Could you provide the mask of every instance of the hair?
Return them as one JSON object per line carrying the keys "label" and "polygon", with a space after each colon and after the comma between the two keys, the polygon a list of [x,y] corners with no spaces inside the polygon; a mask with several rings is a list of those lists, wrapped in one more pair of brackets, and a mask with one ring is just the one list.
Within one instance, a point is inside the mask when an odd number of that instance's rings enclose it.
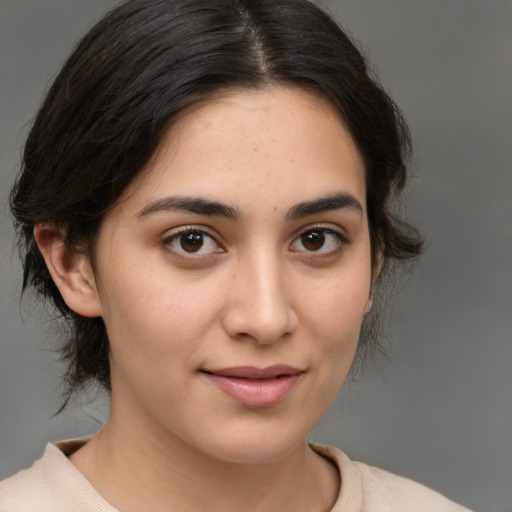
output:
{"label": "hair", "polygon": [[[49,222],[64,229],[66,245],[73,251],[93,254],[95,239],[103,218],[135,176],[146,166],[178,113],[195,102],[213,97],[218,91],[233,88],[257,89],[275,85],[302,87],[326,99],[338,110],[364,159],[366,167],[368,221],[374,266],[378,254],[382,255],[385,272],[391,262],[404,262],[418,256],[423,243],[417,231],[393,213],[392,202],[405,186],[407,174],[406,163],[410,150],[410,136],[403,118],[395,104],[371,76],[364,58],[350,39],[327,14],[306,0],[127,0],[101,19],[77,45],[50,88],[35,119],[25,145],[21,171],[11,193],[11,209],[15,218],[24,266],[23,291],[30,287],[53,304],[68,327],[61,354],[67,363],[67,403],[72,392],[95,380],[110,391],[109,342],[103,319],[80,316],[68,307],[51,277],[34,238],[34,225]],[[375,337],[362,335],[360,343],[367,350],[377,344]]]}

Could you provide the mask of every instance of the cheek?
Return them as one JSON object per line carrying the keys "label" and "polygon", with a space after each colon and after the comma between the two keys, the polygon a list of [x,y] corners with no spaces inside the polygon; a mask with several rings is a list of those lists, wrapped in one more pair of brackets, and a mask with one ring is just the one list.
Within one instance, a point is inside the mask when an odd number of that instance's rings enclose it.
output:
{"label": "cheek", "polygon": [[310,318],[310,325],[316,325],[319,330],[325,332],[327,339],[344,338],[343,334],[348,335],[355,332],[359,332],[369,299],[370,277],[363,274],[358,276],[355,272],[351,275],[335,277],[327,280],[319,286],[310,291],[303,309]]}
{"label": "cheek", "polygon": [[[364,311],[366,293],[348,286],[342,286],[343,280],[332,280],[335,284],[319,290],[310,297],[308,313],[303,315],[309,320],[303,324],[309,329],[305,338],[309,341],[311,352],[311,385],[307,392],[305,403],[309,403],[315,412],[311,416],[315,421],[307,426],[311,428],[318,422],[335,399],[343,385],[351,368],[357,348]],[[349,285],[347,280],[344,285]]]}
{"label": "cheek", "polygon": [[338,393],[351,367],[358,345],[361,327],[368,301],[371,278],[368,265],[364,264],[359,268],[352,268],[352,272],[341,272],[337,275],[325,280],[322,286],[314,287],[309,295],[308,300],[304,303],[303,316],[308,319],[307,324],[309,331],[309,337],[314,341],[317,367],[321,369],[321,379],[324,385],[331,389],[332,394]]}
{"label": "cheek", "polygon": [[[105,281],[103,287],[106,291],[102,298],[104,318],[111,345],[113,356],[117,358],[122,352],[122,357],[134,360],[154,360],[155,364],[164,364],[163,356],[191,353],[196,350],[199,342],[212,327],[220,307],[218,295],[210,291],[214,286],[210,283],[199,280],[187,279],[173,273],[157,273],[140,267],[128,280],[123,273],[112,272]],[[179,359],[178,357],[166,357],[166,364]],[[116,293],[108,293],[112,289]]]}

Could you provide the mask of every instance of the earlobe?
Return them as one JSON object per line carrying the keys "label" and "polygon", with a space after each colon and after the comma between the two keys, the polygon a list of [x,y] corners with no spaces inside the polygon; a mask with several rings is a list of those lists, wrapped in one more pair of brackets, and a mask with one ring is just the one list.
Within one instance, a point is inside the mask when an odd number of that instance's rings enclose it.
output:
{"label": "earlobe", "polygon": [[384,256],[382,250],[379,250],[374,261],[372,272],[372,289],[373,289],[377,282],[383,269],[384,263]]}
{"label": "earlobe", "polygon": [[52,278],[69,308],[82,316],[91,317],[101,316],[101,308],[94,274],[88,257],[84,254],[78,253],[70,249],[65,243],[63,230],[57,226],[46,223],[36,224],[34,231],[34,236],[39,249],[45,261]]}
{"label": "earlobe", "polygon": [[366,308],[365,313],[366,314],[370,313],[372,309],[374,303],[375,295],[375,289],[383,268],[384,262],[384,256],[380,250],[375,259],[372,271],[372,278],[370,291]]}
{"label": "earlobe", "polygon": [[374,300],[374,295],[372,291],[371,293],[368,300],[366,309],[365,314],[367,314],[371,312],[373,306]]}

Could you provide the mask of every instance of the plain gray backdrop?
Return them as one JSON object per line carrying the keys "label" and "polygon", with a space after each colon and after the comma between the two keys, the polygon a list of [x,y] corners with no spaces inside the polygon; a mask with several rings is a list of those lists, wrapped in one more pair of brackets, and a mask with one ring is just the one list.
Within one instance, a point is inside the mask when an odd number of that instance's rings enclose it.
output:
{"label": "plain gray backdrop", "polygon": [[[389,337],[390,361],[381,360],[378,370],[366,371],[359,381],[347,384],[334,405],[311,439],[340,446],[351,456],[420,481],[477,510],[503,512],[512,510],[512,179],[511,160],[512,124],[512,2],[501,0],[331,0],[318,3],[329,9],[357,40],[408,119],[414,140],[415,156],[407,203],[409,218],[420,225],[427,240],[427,251],[396,303]],[[0,478],[6,477],[41,455],[46,441],[87,434],[96,431],[106,412],[105,399],[75,406],[53,418],[59,404],[59,364],[51,349],[53,336],[46,321],[40,321],[27,301],[20,303],[21,271],[13,247],[13,236],[6,198],[19,164],[19,155],[28,126],[47,86],[71,48],[88,27],[115,2],[95,0],[0,0],[0,195],[2,219],[0,233]]]}

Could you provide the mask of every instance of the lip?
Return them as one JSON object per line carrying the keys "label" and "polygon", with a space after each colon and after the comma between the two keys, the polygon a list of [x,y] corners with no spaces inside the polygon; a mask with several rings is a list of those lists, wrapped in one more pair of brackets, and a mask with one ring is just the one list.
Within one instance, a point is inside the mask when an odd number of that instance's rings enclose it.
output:
{"label": "lip", "polygon": [[292,366],[280,364],[264,368],[258,368],[249,366],[202,370],[201,373],[213,384],[225,394],[242,405],[249,407],[268,407],[276,404],[285,398],[292,390],[298,382],[304,372]]}

